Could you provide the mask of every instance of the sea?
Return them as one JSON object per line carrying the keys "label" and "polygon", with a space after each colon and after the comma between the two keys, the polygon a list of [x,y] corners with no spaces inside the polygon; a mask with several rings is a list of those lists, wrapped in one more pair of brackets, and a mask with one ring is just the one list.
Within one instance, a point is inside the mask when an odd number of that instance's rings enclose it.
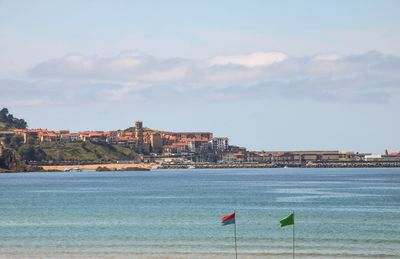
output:
{"label": "sea", "polygon": [[[400,169],[377,168],[371,169],[316,169],[282,168],[278,169],[201,169],[155,170],[143,172],[98,172],[90,171],[63,173],[20,173],[0,174],[0,258],[235,258],[235,225],[222,226],[221,217],[236,211],[236,237],[238,258],[293,258],[293,244],[296,258],[400,258]],[[280,227],[279,220],[293,212],[295,213],[295,225]]]}

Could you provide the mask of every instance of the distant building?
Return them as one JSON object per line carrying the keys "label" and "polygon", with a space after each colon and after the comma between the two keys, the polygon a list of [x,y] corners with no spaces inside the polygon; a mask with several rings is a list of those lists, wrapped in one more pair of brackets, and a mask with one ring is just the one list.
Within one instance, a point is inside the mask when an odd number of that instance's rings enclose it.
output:
{"label": "distant building", "polygon": [[133,147],[133,146],[135,143],[134,138],[130,136],[122,136],[118,137],[118,136],[111,139],[110,138],[111,143],[120,145],[129,147]]}
{"label": "distant building", "polygon": [[46,132],[39,135],[39,137],[40,141],[43,142],[57,142],[61,140],[61,139],[60,135],[53,132]]}
{"label": "distant building", "polygon": [[142,121],[136,121],[135,124],[135,137],[136,145],[135,143],[136,149],[136,151],[141,152],[143,151],[143,125]]}
{"label": "distant building", "polygon": [[267,151],[259,152],[251,152],[248,157],[250,162],[298,162],[302,163],[309,162],[323,162],[346,161],[359,161],[364,159],[365,154],[361,154],[350,151],[337,151],[276,151],[265,152]]}
{"label": "distant building", "polygon": [[158,133],[153,133],[155,134],[151,134],[150,139],[151,148],[151,152],[156,153],[162,153],[163,141],[160,134]]}
{"label": "distant building", "polygon": [[246,162],[246,153],[240,152],[225,152],[227,153],[222,153],[220,162]]}
{"label": "distant building", "polygon": [[369,162],[374,161],[382,161],[382,155],[366,155],[365,157],[365,161]]}
{"label": "distant building", "polygon": [[365,155],[364,160],[370,162],[400,162],[400,152],[394,152],[388,153],[390,152],[385,152],[385,154],[381,155],[370,155],[372,154]]}
{"label": "distant building", "polygon": [[212,147],[213,151],[219,152],[223,152],[228,151],[229,147],[229,142],[227,137],[214,137],[212,140]]}
{"label": "distant building", "polygon": [[107,140],[108,132],[98,131],[89,131],[85,132],[81,132],[79,136],[81,141],[87,142],[85,141],[96,142],[107,142]]}
{"label": "distant building", "polygon": [[24,143],[28,143],[37,139],[38,139],[38,132],[36,131],[28,131],[23,133]]}
{"label": "distant building", "polygon": [[208,141],[210,141],[212,139],[213,135],[211,132],[167,132],[163,131],[161,132],[160,132],[163,138],[174,139],[174,141],[178,141],[178,142],[182,139],[205,139]]}
{"label": "distant building", "polygon": [[163,148],[163,154],[168,155],[175,154],[179,154],[184,153],[188,151],[187,143],[183,142],[177,142],[170,145],[164,145]]}
{"label": "distant building", "polygon": [[75,142],[80,141],[79,133],[69,133],[65,134],[61,134],[60,137],[60,141],[67,142]]}
{"label": "distant building", "polygon": [[206,143],[201,143],[199,151],[201,153],[207,153],[212,151],[212,144],[209,142],[204,142]]}

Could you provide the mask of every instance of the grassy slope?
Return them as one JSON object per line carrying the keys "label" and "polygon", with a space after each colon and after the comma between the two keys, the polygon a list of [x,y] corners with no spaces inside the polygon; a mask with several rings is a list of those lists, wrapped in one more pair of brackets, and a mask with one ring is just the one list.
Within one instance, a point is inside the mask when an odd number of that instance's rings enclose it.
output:
{"label": "grassy slope", "polygon": [[37,146],[40,148],[46,153],[47,160],[62,161],[91,161],[95,162],[99,161],[126,160],[130,160],[134,159],[138,156],[135,152],[128,148],[120,146],[104,144],[100,144],[88,142],[78,142],[74,143],[41,143]]}
{"label": "grassy slope", "polygon": [[6,124],[5,123],[0,121],[0,130],[6,130]]}

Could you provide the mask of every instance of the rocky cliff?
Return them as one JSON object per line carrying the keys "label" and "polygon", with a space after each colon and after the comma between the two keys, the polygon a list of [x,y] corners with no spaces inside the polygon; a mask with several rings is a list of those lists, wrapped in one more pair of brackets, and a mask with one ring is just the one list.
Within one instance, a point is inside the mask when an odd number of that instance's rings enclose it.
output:
{"label": "rocky cliff", "polygon": [[29,170],[27,166],[20,156],[15,150],[8,148],[6,148],[0,144],[0,172],[21,172]]}

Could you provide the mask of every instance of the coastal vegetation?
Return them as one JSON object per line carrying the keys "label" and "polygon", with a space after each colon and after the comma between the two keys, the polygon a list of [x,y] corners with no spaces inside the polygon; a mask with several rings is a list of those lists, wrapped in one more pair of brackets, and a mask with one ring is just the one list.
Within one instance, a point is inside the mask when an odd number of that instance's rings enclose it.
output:
{"label": "coastal vegetation", "polygon": [[16,149],[23,159],[29,162],[51,162],[59,163],[62,162],[81,162],[81,161],[98,163],[105,162],[109,162],[119,160],[134,160],[138,155],[132,150],[126,147],[104,143],[82,142],[67,143],[61,142],[39,142],[41,143],[27,144],[22,144],[16,147]]}
{"label": "coastal vegetation", "polygon": [[[0,139],[0,147],[3,151],[0,154],[0,168],[3,168],[3,171],[9,170],[14,171],[26,171],[26,165],[61,163],[106,163],[124,160],[136,160],[139,156],[132,148],[125,146],[101,142],[82,141],[72,142],[43,142],[31,139],[27,135],[28,141],[24,141],[24,137],[20,135],[7,135]],[[0,109],[0,130],[27,129],[27,122],[23,119],[17,118],[10,114],[7,108]]]}
{"label": "coastal vegetation", "polygon": [[19,129],[26,129],[28,125],[27,126],[27,122],[23,119],[16,118],[11,114],[9,112],[7,108],[4,108],[0,110],[0,130]]}

